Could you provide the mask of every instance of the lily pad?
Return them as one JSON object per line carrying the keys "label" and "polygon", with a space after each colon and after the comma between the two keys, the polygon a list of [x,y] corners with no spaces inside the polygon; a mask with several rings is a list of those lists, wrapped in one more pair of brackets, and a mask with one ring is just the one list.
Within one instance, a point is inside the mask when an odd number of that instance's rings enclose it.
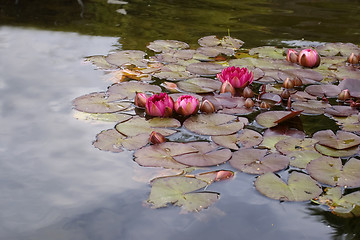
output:
{"label": "lily pad", "polygon": [[151,190],[150,195],[147,201],[151,206],[153,208],[159,208],[166,207],[170,204],[181,207],[183,212],[190,212],[195,211],[197,212],[208,207],[219,199],[219,194],[215,192],[207,192],[203,191],[199,192],[193,192],[203,188],[209,185],[204,181],[200,180],[193,177],[187,177],[177,176],[175,177],[166,177],[156,178],[151,181]]}
{"label": "lily pad", "polygon": [[273,173],[267,173],[258,177],[255,182],[255,186],[258,191],[264,195],[270,198],[282,201],[305,201],[313,199],[321,194],[322,190],[315,180],[314,180],[309,176],[305,174],[297,172],[292,172],[288,178],[288,183],[286,183],[278,177]]}
{"label": "lily pad", "polygon": [[116,123],[125,121],[130,119],[132,116],[124,114],[118,113],[119,112],[113,113],[87,113],[78,111],[74,111],[74,115],[73,113],[74,118],[87,121],[89,120],[93,121],[110,122],[116,122]]}
{"label": "lily pad", "polygon": [[111,101],[107,96],[105,92],[94,92],[96,93],[92,93],[81,96],[73,100],[73,105],[75,109],[82,112],[93,113],[112,113],[121,111],[125,110],[131,106],[131,103],[127,102],[125,102]]}
{"label": "lily pad", "polygon": [[300,139],[298,138],[290,137],[283,140],[279,141],[275,146],[278,151],[283,154],[289,154],[295,152],[304,151],[308,151],[310,150],[315,151],[314,146],[318,141],[319,140],[308,138]]}
{"label": "lily pad", "polygon": [[338,186],[350,188],[360,187],[360,174],[359,176],[360,168],[360,160],[353,158],[346,162],[344,167],[340,158],[323,157],[319,158],[314,160],[310,162],[306,168],[311,177],[320,182],[326,184],[333,186]]}
{"label": "lily pad", "polygon": [[335,157],[348,157],[358,153],[359,149],[358,146],[353,147],[345,149],[340,150],[325,146],[320,144],[316,144],[315,147],[316,150],[320,153],[326,156]]}
{"label": "lily pad", "polygon": [[189,45],[187,43],[175,40],[156,40],[152,42],[150,42],[146,47],[155,52],[166,52],[174,50],[184,49],[189,48]]}
{"label": "lily pad", "polygon": [[346,57],[352,53],[353,52],[360,52],[360,50],[358,46],[352,43],[326,43],[326,44],[316,47],[316,49],[320,55],[325,56],[332,56],[339,55],[346,56]]}
{"label": "lily pad", "polygon": [[212,136],[211,139],[217,144],[221,146],[229,148],[234,150],[238,150],[239,149],[238,145],[239,145],[243,148],[249,148],[257,145],[261,143],[263,139],[261,134],[253,130],[247,129],[243,129],[241,132],[234,134],[222,136]]}
{"label": "lily pad", "polygon": [[116,130],[122,134],[126,136],[133,136],[144,133],[149,134],[153,131],[155,131],[165,136],[168,136],[176,132],[176,130],[168,129],[169,128],[173,128],[180,127],[181,123],[177,120],[172,118],[160,118],[158,117],[147,120],[143,118],[137,117],[133,117],[133,118],[127,121],[119,123],[115,126]]}
{"label": "lily pad", "polygon": [[222,54],[229,56],[231,56],[235,54],[235,53],[234,49],[228,48],[221,46],[213,46],[211,47],[201,47],[197,49],[197,52],[206,56],[211,57],[215,57]]}
{"label": "lily pad", "polygon": [[321,101],[313,100],[310,100],[306,101],[297,101],[293,103],[292,104],[292,108],[296,111],[303,111],[303,113],[312,114],[322,114],[326,111],[324,110],[332,106],[329,103]]}
{"label": "lily pad", "polygon": [[315,96],[322,97],[324,96],[329,97],[336,97],[341,91],[340,87],[330,84],[326,84],[324,85],[311,85],[306,87],[305,90],[308,93]]}
{"label": "lily pad", "polygon": [[148,143],[149,134],[141,134],[127,137],[121,134],[117,131],[114,129],[109,129],[103,131],[96,136],[96,140],[93,143],[94,146],[99,149],[104,151],[119,152],[123,151],[122,149],[124,148],[128,150],[133,150],[138,149],[144,146]]}
{"label": "lily pad", "polygon": [[221,71],[224,67],[222,65],[210,62],[202,62],[198,63],[194,63],[187,66],[186,70],[194,74],[196,74],[202,76],[215,76],[216,74],[221,72]]}
{"label": "lily pad", "polygon": [[288,154],[286,155],[289,157],[291,166],[299,168],[304,169],[306,168],[307,164],[313,160],[323,156],[323,155],[318,152],[314,150],[305,150],[303,151],[295,151]]}
{"label": "lily pad", "polygon": [[268,154],[268,151],[264,149],[241,149],[235,152],[234,152],[232,157],[229,162],[231,166],[243,172],[251,174],[263,174],[269,172],[274,172],[279,171],[285,168],[289,165],[289,158],[283,155],[276,153],[272,153]]}
{"label": "lily pad", "polygon": [[328,130],[323,130],[315,133],[314,132],[313,139],[319,140],[319,144],[332,148],[336,149],[341,150],[357,146],[360,144],[360,137],[352,133],[344,131],[337,131],[335,136],[334,131]]}
{"label": "lily pad", "polygon": [[227,161],[231,158],[232,152],[228,149],[219,149],[219,146],[213,143],[203,142],[189,142],[191,143],[186,143],[199,151],[173,156],[176,161],[186,165],[196,167],[200,167],[213,166],[221,164]]}
{"label": "lily pad", "polygon": [[273,46],[262,46],[264,47],[260,47],[252,48],[249,52],[250,55],[254,55],[257,54],[258,56],[262,58],[267,57],[275,59],[284,59],[284,49],[275,47]]}
{"label": "lily pad", "polygon": [[256,121],[257,123],[267,128],[273,127],[279,124],[280,123],[297,116],[300,115],[301,111],[267,111],[269,112],[264,112],[258,115],[257,114]]}
{"label": "lily pad", "polygon": [[187,80],[178,82],[177,85],[181,90],[189,92],[198,93],[208,93],[213,92],[219,90],[221,86],[221,82],[219,81],[208,78],[192,78]]}
{"label": "lily pad", "polygon": [[187,129],[193,132],[203,135],[209,135],[213,136],[220,135],[228,135],[236,132],[244,128],[244,122],[237,122],[237,117],[231,115],[225,114],[214,113],[212,114],[206,114],[196,115],[192,116],[185,120],[183,124]]}
{"label": "lily pad", "polygon": [[348,89],[351,96],[354,97],[360,98],[360,79],[356,79],[348,78],[341,81],[338,86],[342,90]]}
{"label": "lily pad", "polygon": [[263,140],[259,146],[259,148],[264,148],[268,149],[272,152],[277,152],[277,148],[276,150],[275,145],[280,141],[289,138],[289,136],[283,135],[268,135],[270,136],[265,136],[264,135]]}
{"label": "lily pad", "polygon": [[359,113],[357,112],[359,111],[355,108],[348,106],[338,105],[334,105],[336,106],[332,106],[329,108],[325,109],[325,113],[335,116],[342,116],[344,117]]}
{"label": "lily pad", "polygon": [[125,82],[114,84],[109,87],[107,91],[110,100],[125,99],[125,98],[129,99],[133,99],[135,96],[137,92],[150,93],[157,93],[161,92],[161,87],[160,87],[156,85],[151,85],[147,83],[135,81],[131,81],[129,82]]}
{"label": "lily pad", "polygon": [[108,63],[118,66],[122,66],[127,64],[131,64],[135,65],[139,67],[147,67],[147,63],[145,59],[144,58],[146,55],[146,53],[142,51],[136,50],[125,50],[121,51],[118,51],[114,53],[110,54],[105,58]]}

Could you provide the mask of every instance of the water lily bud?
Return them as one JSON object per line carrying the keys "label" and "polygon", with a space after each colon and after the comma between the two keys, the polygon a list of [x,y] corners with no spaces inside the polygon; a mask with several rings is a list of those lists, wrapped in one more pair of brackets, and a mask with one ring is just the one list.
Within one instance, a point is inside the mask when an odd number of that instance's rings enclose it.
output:
{"label": "water lily bud", "polygon": [[203,101],[200,107],[200,111],[203,112],[207,113],[211,113],[215,112],[215,108],[213,104],[208,100],[207,99]]}
{"label": "water lily bud", "polygon": [[288,99],[290,96],[291,95],[289,90],[288,89],[284,89],[281,94],[281,98],[284,99]]}
{"label": "water lily bud", "polygon": [[270,107],[269,103],[268,103],[264,101],[262,103],[261,101],[260,108],[263,109],[270,109]]}
{"label": "water lily bud", "polygon": [[146,106],[147,96],[146,94],[142,93],[137,93],[134,100],[136,106],[139,107],[144,108]]}
{"label": "water lily bud", "polygon": [[301,66],[307,67],[311,68],[319,66],[320,62],[320,57],[316,50],[310,49],[303,49],[299,54],[298,61]]}
{"label": "water lily bud", "polygon": [[354,54],[356,53],[351,53],[347,60],[349,63],[354,64],[358,64],[360,59],[360,55]]}
{"label": "water lily bud", "polygon": [[283,87],[288,89],[292,89],[294,86],[295,85],[294,80],[290,79],[291,78],[286,78],[284,82],[283,83]]}
{"label": "water lily bud", "polygon": [[254,106],[254,102],[251,98],[247,98],[245,101],[244,106],[247,108],[252,108]]}
{"label": "water lily bud", "polygon": [[286,59],[288,62],[297,63],[298,61],[298,52],[292,49],[289,49],[287,55]]}
{"label": "water lily bud", "polygon": [[190,95],[182,95],[175,101],[174,106],[174,110],[179,114],[184,116],[188,116],[198,112],[199,108],[199,102],[198,98],[195,97]]}
{"label": "water lily bud", "polygon": [[223,93],[230,92],[232,96],[234,96],[236,92],[235,88],[231,85],[229,81],[225,81],[225,83],[224,81],[221,87],[220,92],[221,93]]}
{"label": "water lily bud", "polygon": [[165,142],[166,142],[166,140],[164,136],[160,133],[153,131],[152,130],[151,136],[150,134],[149,141],[153,144],[159,144]]}
{"label": "water lily bud", "polygon": [[301,79],[296,77],[296,78],[293,79],[295,87],[296,86],[302,86],[303,84],[302,80]]}
{"label": "water lily bud", "polygon": [[165,93],[158,93],[160,94],[155,94],[148,98],[146,102],[146,113],[151,116],[158,117],[169,117],[172,115],[173,111],[173,107],[174,103],[172,98],[170,97]]}
{"label": "water lily bud", "polygon": [[224,83],[224,82],[228,81],[234,88],[243,88],[252,83],[254,77],[254,73],[250,71],[246,68],[242,68],[233,66],[232,67],[228,67],[224,69],[220,73],[216,75],[219,80]]}
{"label": "water lily bud", "polygon": [[345,90],[342,90],[338,96],[338,99],[344,101],[351,98],[351,97],[350,93],[348,89],[343,89]]}
{"label": "water lily bud", "polygon": [[254,93],[249,87],[245,87],[243,91],[243,97],[246,98],[250,98],[254,97]]}

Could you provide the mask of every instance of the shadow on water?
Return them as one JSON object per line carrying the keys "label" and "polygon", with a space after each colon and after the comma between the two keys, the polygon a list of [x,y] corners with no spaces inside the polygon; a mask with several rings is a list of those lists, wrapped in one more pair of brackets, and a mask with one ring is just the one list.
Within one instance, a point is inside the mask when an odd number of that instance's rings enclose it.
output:
{"label": "shadow on water", "polygon": [[[107,128],[112,128],[113,124],[93,124],[81,122],[72,116],[71,102],[74,98],[87,93],[105,90],[109,83],[103,80],[104,73],[82,63],[84,57],[98,54],[105,55],[115,48],[144,50],[147,43],[157,39],[178,39],[194,45],[199,37],[211,34],[227,35],[229,29],[231,35],[246,41],[246,47],[266,45],[287,45],[293,40],[358,42],[360,19],[358,1],[234,1],[144,1],[136,0],[120,4],[112,4],[99,0],[61,0],[47,1],[3,0],[0,4],[0,92],[1,96],[0,109],[0,193],[0,225],[1,239],[12,240],[54,240],[171,239],[320,239],[359,239],[359,219],[340,219],[307,203],[280,203],[261,196],[253,188],[254,176],[239,174],[232,180],[212,186],[212,191],[218,191],[221,195],[220,201],[210,208],[198,214],[180,215],[178,207],[154,210],[142,206],[150,191],[147,181],[138,181],[135,177],[140,167],[132,161],[132,154],[128,152],[117,154],[102,152],[90,145],[96,134]],[[312,132],[323,127],[316,125],[308,131]]]}

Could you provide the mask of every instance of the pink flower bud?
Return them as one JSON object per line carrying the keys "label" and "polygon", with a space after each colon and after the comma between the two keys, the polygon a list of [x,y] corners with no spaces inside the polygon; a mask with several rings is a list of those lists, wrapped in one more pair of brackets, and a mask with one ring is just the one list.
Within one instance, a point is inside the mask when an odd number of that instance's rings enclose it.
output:
{"label": "pink flower bud", "polygon": [[254,106],[254,102],[251,98],[247,98],[245,101],[244,106],[247,108],[252,108]]}
{"label": "pink flower bud", "polygon": [[225,83],[224,81],[220,89],[220,93],[223,93],[230,92],[232,96],[234,96],[236,92],[235,88],[231,85],[229,81],[225,81]]}
{"label": "pink flower bud", "polygon": [[302,66],[311,68],[319,66],[320,62],[320,57],[316,51],[317,50],[309,49],[304,49],[299,53],[299,57],[298,60],[300,65]]}
{"label": "pink flower bud", "polygon": [[229,67],[222,70],[221,73],[217,74],[217,78],[223,83],[227,81],[235,88],[243,88],[252,83],[254,75],[253,72],[250,71],[246,68],[241,68],[233,66],[234,67]]}
{"label": "pink flower bud", "polygon": [[295,85],[294,80],[290,79],[291,78],[286,78],[283,83],[283,87],[287,89],[292,89],[294,86]]}
{"label": "pink flower bud", "polygon": [[197,113],[199,109],[199,102],[198,98],[195,97],[190,95],[182,95],[175,101],[174,106],[175,111],[179,114],[184,116],[188,116]]}
{"label": "pink flower bud", "polygon": [[164,136],[160,133],[153,131],[152,130],[150,137],[149,136],[149,141],[153,144],[159,144],[165,142],[166,142],[166,140]]}
{"label": "pink flower bud", "polygon": [[210,101],[206,99],[206,100],[203,101],[200,108],[201,112],[210,113],[211,113],[215,112],[215,108],[214,106]]}
{"label": "pink flower bud", "polygon": [[286,60],[289,62],[293,63],[297,63],[298,61],[298,52],[292,49],[289,49],[287,53]]}
{"label": "pink flower bud", "polygon": [[354,64],[358,64],[360,60],[360,56],[359,54],[351,53],[347,60],[349,63]]}
{"label": "pink flower bud", "polygon": [[139,107],[144,108],[146,106],[147,96],[146,94],[142,93],[137,93],[134,100],[136,106]]}
{"label": "pink flower bud", "polygon": [[170,97],[165,93],[161,93],[159,94],[155,94],[148,98],[146,102],[146,113],[151,116],[162,117],[169,117],[172,115],[174,102],[172,98]]}
{"label": "pink flower bud", "polygon": [[348,89],[344,89],[346,90],[342,90],[338,96],[338,99],[344,101],[350,99],[351,97],[350,93]]}
{"label": "pink flower bud", "polygon": [[254,97],[254,93],[249,87],[245,87],[243,91],[243,97],[246,98],[250,98]]}

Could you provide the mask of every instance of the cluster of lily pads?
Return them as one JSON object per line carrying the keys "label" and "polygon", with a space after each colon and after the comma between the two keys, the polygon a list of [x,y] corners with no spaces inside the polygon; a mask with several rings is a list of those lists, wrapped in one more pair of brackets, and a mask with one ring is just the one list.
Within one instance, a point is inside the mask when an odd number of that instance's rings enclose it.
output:
{"label": "cluster of lily pads", "polygon": [[[174,40],[157,40],[148,44],[148,53],[136,50],[117,51],[104,56],[93,56],[86,58],[100,68],[108,72],[111,80],[115,82],[106,91],[93,93],[78,97],[73,102],[76,118],[116,122],[115,127],[103,131],[97,135],[93,145],[100,150],[115,152],[126,150],[134,151],[134,161],[143,167],[157,167],[179,170],[175,176],[158,177],[151,180],[151,191],[147,203],[154,208],[165,207],[172,204],[182,207],[182,211],[198,211],[209,206],[218,200],[220,194],[203,190],[214,182],[230,178],[241,172],[256,175],[255,188],[267,197],[283,201],[311,201],[327,206],[334,214],[345,217],[360,216],[360,162],[359,158],[360,132],[360,72],[359,68],[360,48],[352,43],[328,43],[309,49],[289,49],[266,46],[249,49],[242,48],[243,41],[227,36],[222,38],[207,36],[198,40],[199,47],[193,49],[186,43]],[[334,132],[326,129],[309,134],[305,132],[300,119],[302,115],[322,115],[336,122],[340,129]],[[221,165],[228,169],[206,171],[209,167]],[[287,172],[287,179],[282,179],[276,172]]]}

